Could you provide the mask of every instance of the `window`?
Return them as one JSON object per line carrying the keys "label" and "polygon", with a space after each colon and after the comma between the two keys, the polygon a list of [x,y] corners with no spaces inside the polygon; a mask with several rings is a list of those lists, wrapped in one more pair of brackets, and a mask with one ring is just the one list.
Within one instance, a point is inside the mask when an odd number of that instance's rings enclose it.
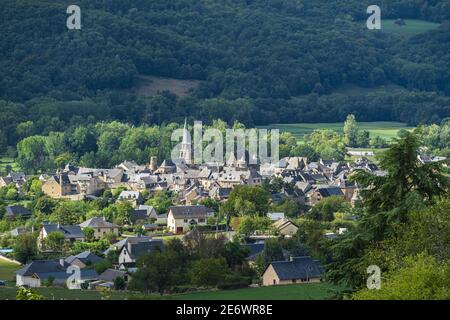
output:
{"label": "window", "polygon": [[184,219],[184,223],[187,223],[188,221],[188,219]]}
{"label": "window", "polygon": [[205,221],[205,219],[203,218],[199,218],[199,220],[197,220],[201,223],[204,223]]}
{"label": "window", "polygon": [[298,280],[294,279],[293,278],[292,283],[296,283],[297,281]]}

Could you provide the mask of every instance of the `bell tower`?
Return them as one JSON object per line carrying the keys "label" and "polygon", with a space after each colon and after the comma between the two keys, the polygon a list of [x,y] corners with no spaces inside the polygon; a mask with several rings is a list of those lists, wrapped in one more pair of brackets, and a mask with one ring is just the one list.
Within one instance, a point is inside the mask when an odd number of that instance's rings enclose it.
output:
{"label": "bell tower", "polygon": [[183,139],[181,145],[179,157],[181,159],[187,164],[191,164],[192,163],[191,144],[191,138],[189,132],[187,128],[187,118],[185,118],[185,122],[183,132]]}

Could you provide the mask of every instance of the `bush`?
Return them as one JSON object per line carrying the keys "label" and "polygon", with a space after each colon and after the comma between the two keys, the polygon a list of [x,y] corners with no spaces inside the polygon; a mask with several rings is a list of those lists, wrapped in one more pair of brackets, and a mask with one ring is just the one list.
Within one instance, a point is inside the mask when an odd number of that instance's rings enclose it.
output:
{"label": "bush", "polygon": [[175,286],[171,288],[170,292],[175,294],[191,292],[197,291],[198,289],[189,285],[182,286],[182,285],[180,286]]}
{"label": "bush", "polygon": [[251,278],[237,275],[227,275],[224,279],[224,281],[219,283],[217,286],[218,289],[224,290],[228,290],[244,288],[248,287],[251,283]]}

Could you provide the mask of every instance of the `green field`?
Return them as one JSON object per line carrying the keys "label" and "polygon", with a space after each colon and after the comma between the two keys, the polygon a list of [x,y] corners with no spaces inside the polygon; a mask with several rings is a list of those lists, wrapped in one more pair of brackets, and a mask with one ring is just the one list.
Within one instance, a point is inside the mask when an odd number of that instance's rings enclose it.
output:
{"label": "green field", "polygon": [[[39,294],[43,295],[46,300],[101,300],[102,296],[101,292],[93,290],[72,290],[61,288],[37,288],[36,290]],[[0,287],[0,300],[15,300],[17,288],[13,287]],[[126,292],[116,291],[112,291],[110,294],[110,300],[124,300],[130,294]]]}
{"label": "green field", "polygon": [[[239,289],[233,290],[222,290],[195,292],[162,297],[162,299],[172,300],[231,300],[235,299],[240,300],[312,300],[331,299],[335,298],[338,293],[342,292],[345,288],[325,283],[318,283],[314,284],[307,284],[289,285]],[[62,288],[38,288],[35,290],[46,298],[44,299],[55,300],[101,300],[102,296],[101,292],[92,290],[70,290]],[[16,287],[0,287],[0,300],[15,300],[16,292]],[[133,299],[133,294],[128,292],[112,291],[109,299],[116,300]],[[161,299],[159,295],[153,294],[148,296],[136,295],[135,297],[141,299],[144,297],[151,299]]]}
{"label": "green field", "polygon": [[291,285],[273,286],[254,288],[247,288],[232,290],[227,290],[200,292],[196,292],[178,295],[171,297],[175,300],[231,300],[235,299],[240,300],[314,300],[331,299],[345,288],[325,283],[316,283],[314,284],[305,284]]}
{"label": "green field", "polygon": [[381,24],[381,30],[385,32],[403,35],[410,36],[416,35],[422,33],[438,28],[441,24],[426,21],[422,20],[412,20],[408,19],[404,20],[406,24],[402,26],[396,25],[394,19],[382,19]]}
{"label": "green field", "polygon": [[9,282],[14,282],[15,280],[15,273],[13,273],[21,267],[21,266],[2,259],[0,257],[0,280],[6,280]]}
{"label": "green field", "polygon": [[[282,132],[290,132],[300,141],[304,139],[304,135],[312,133],[315,129],[330,129],[340,133],[343,133],[343,121],[338,123],[308,123],[286,124],[276,124],[258,127],[260,128],[273,129],[278,129]],[[358,125],[361,130],[366,130],[370,132],[370,136],[373,137],[379,136],[388,140],[394,138],[401,129],[412,129],[411,127],[407,127],[406,124],[398,122],[358,122]]]}

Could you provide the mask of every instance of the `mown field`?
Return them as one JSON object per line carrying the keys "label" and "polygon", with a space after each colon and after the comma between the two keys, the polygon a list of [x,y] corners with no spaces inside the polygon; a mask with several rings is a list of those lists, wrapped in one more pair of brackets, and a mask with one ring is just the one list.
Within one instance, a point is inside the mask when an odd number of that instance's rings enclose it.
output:
{"label": "mown field", "polygon": [[221,290],[205,292],[196,292],[178,295],[171,297],[175,300],[230,300],[234,299],[243,300],[317,300],[332,299],[345,288],[326,283],[316,283],[314,284],[306,284],[290,285],[274,286],[254,288],[247,288],[232,290]]}
{"label": "mown field", "polygon": [[[98,291],[90,290],[70,290],[62,288],[39,288],[35,290],[40,294],[43,295],[46,300],[102,300],[102,293]],[[0,300],[15,300],[17,288],[13,287],[0,287]],[[110,293],[110,300],[123,300],[130,294],[126,292],[114,291]]]}
{"label": "mown field", "polygon": [[5,280],[9,282],[9,283],[13,283],[13,282],[15,278],[15,273],[13,273],[21,267],[19,264],[12,263],[1,258],[0,259],[0,280]]}
{"label": "mown field", "polygon": [[438,28],[441,24],[426,21],[422,20],[415,20],[407,19],[403,21],[405,21],[405,25],[400,26],[396,24],[394,19],[382,19],[381,24],[381,30],[385,32],[398,34],[402,35],[411,36],[426,32]]}
{"label": "mown field", "polygon": [[[285,124],[275,124],[259,127],[261,128],[274,129],[278,129],[282,132],[290,132],[300,141],[302,141],[305,135],[311,133],[317,129],[330,129],[342,134],[344,125],[343,121],[338,123],[307,123]],[[407,127],[406,124],[398,122],[358,122],[359,129],[369,131],[371,137],[379,136],[385,139],[390,140],[397,136],[398,131],[405,129],[412,129],[411,127]]]}
{"label": "mown field", "polygon": [[[115,291],[110,292],[108,299],[114,300],[135,299],[152,299],[175,300],[268,300],[316,300],[333,299],[345,288],[325,283],[317,283],[315,284],[305,284],[250,288],[231,290],[221,290],[197,292],[174,295],[168,295],[161,298],[159,295],[154,294],[146,296],[125,292]],[[71,290],[60,288],[39,288],[35,290],[47,299],[52,300],[100,300],[105,297],[101,292],[90,290]],[[0,287],[0,300],[15,300],[16,294],[16,288],[12,287]]]}

